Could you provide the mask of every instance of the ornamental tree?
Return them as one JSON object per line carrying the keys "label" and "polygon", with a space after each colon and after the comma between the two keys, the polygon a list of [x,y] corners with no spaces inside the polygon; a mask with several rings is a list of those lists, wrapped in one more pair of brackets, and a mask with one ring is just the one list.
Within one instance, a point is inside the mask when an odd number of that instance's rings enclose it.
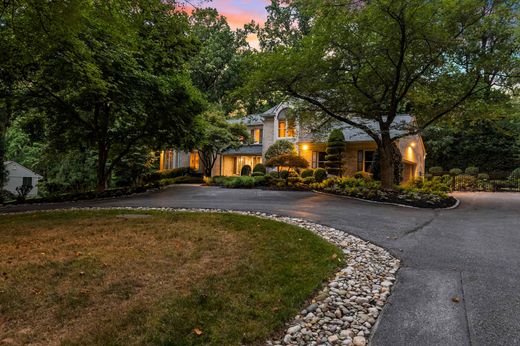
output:
{"label": "ornamental tree", "polygon": [[296,154],[296,150],[294,144],[291,142],[287,140],[278,140],[270,146],[267,150],[264,156],[266,160],[270,160],[272,158],[277,157],[281,155],[288,154]]}
{"label": "ornamental tree", "polygon": [[328,174],[336,175],[342,177],[343,154],[345,150],[345,140],[342,129],[333,129],[328,138],[326,151],[327,155],[325,157],[325,167]]}
{"label": "ornamental tree", "polygon": [[[346,124],[363,131],[376,142],[380,155],[382,186],[391,189],[394,181],[394,144],[399,138],[418,133],[443,117],[455,116],[464,112],[467,105],[484,99],[491,102],[496,94],[508,95],[518,87],[517,79],[519,48],[517,29],[519,10],[516,0],[497,1],[407,0],[377,0],[371,1],[339,0],[335,1],[291,2],[286,6],[297,6],[298,11],[311,17],[309,33],[291,45],[289,40],[285,45],[260,53],[254,62],[255,70],[250,75],[248,90],[258,93],[281,92],[304,101],[306,107],[314,115],[308,120],[319,125],[327,121]],[[410,113],[416,116],[419,122],[416,127],[396,122],[397,114]]]}

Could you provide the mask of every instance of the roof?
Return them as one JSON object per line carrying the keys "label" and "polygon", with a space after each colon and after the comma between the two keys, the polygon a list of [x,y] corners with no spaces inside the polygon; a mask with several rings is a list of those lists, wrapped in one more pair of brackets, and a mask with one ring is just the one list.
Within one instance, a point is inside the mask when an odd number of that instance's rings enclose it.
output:
{"label": "roof", "polygon": [[[366,133],[362,130],[347,124],[337,122],[329,128],[331,129],[341,128],[346,142],[360,142],[373,141],[373,139]],[[390,129],[390,136],[395,137],[414,127],[415,127],[415,119],[413,116],[406,114],[395,116],[395,120]],[[375,120],[362,119],[358,118],[353,118],[352,120],[363,124],[374,131],[378,131],[379,125]],[[325,140],[328,135],[329,131],[326,131],[326,134],[322,133],[309,133],[303,136],[302,140]]]}
{"label": "roof", "polygon": [[261,114],[251,114],[253,115],[248,115],[244,117],[240,118],[228,119],[228,123],[235,124],[242,124],[247,126],[262,125],[264,121],[264,119]]}
{"label": "roof", "polygon": [[261,156],[262,154],[262,145],[260,144],[254,145],[246,145],[242,146],[237,149],[230,149],[223,152],[223,155],[242,155],[257,156]]}
{"label": "roof", "polygon": [[[14,161],[6,161],[5,160],[4,165],[6,168],[6,170],[8,166],[14,166],[16,167],[12,170],[22,171],[26,174],[23,175],[28,176],[26,175],[31,175],[40,179],[44,178],[43,177],[26,167]],[[10,175],[12,174],[10,171]]]}

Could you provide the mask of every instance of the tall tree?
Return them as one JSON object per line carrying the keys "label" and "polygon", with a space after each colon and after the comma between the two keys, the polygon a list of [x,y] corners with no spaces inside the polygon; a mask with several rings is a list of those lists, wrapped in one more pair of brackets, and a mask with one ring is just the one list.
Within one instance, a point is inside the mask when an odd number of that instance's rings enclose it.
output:
{"label": "tall tree", "polygon": [[[392,188],[394,180],[394,142],[404,136],[418,133],[443,117],[464,112],[464,106],[483,99],[490,91],[504,95],[516,86],[512,73],[518,65],[519,41],[515,34],[519,9],[515,0],[495,1],[469,0],[465,1],[391,0],[360,1],[356,0],[339,0],[334,2],[297,2],[306,4],[305,13],[313,13],[311,32],[292,46],[282,46],[259,55],[255,62],[256,68],[249,81],[248,88],[254,92],[282,92],[306,102],[307,108],[313,111],[313,121],[320,122],[326,119],[350,125],[367,133],[377,144],[380,157],[382,185],[386,188]],[[396,123],[396,115],[408,112],[415,114],[420,121],[418,128]]]}
{"label": "tall tree", "polygon": [[[26,17],[40,37],[41,49],[34,54],[31,66],[32,74],[24,76],[25,87],[24,102],[46,114],[49,129],[56,139],[57,147],[66,148],[80,144],[97,152],[96,174],[96,188],[99,192],[104,190],[114,168],[135,148],[147,145],[157,147],[167,143],[178,143],[189,133],[194,117],[202,112],[204,103],[200,94],[192,85],[187,71],[187,61],[198,49],[190,33],[187,15],[171,10],[175,5],[174,1],[149,0],[131,1],[98,1],[86,2],[77,0],[68,2],[38,2],[26,1],[16,15]],[[25,38],[17,35],[16,39],[23,42]]]}

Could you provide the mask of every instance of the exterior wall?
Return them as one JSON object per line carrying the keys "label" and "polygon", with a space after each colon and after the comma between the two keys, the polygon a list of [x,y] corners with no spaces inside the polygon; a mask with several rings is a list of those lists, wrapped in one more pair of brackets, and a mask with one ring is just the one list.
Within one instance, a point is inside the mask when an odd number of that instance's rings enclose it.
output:
{"label": "exterior wall", "polygon": [[265,157],[265,153],[270,146],[275,142],[275,135],[274,118],[266,118],[264,122],[263,131],[262,153],[262,156]]}
{"label": "exterior wall", "polygon": [[358,153],[360,150],[367,151],[365,150],[374,151],[378,148],[375,142],[348,142],[346,146],[346,150],[344,155],[343,164],[343,174],[347,176],[352,176],[359,171],[358,166]]}
{"label": "exterior wall", "polygon": [[3,188],[4,189],[16,195],[16,188],[22,186],[24,177],[28,177],[32,178],[32,184],[33,188],[28,194],[28,196],[36,196],[38,193],[38,189],[37,185],[39,181],[42,177],[28,169],[16,163],[12,162],[7,164],[6,167],[8,174],[7,180]]}
{"label": "exterior wall", "polygon": [[399,140],[398,146],[400,150],[403,157],[403,162],[405,165],[405,173],[404,171],[405,181],[413,177],[409,174],[411,174],[415,177],[420,177],[424,176],[425,170],[425,161],[426,155],[424,145],[420,136],[411,136]]}

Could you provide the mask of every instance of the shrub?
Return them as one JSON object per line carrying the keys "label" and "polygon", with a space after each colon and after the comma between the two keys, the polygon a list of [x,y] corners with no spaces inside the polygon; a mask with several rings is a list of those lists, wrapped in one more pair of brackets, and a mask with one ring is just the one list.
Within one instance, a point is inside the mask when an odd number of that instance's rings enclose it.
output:
{"label": "shrub", "polygon": [[276,171],[271,171],[273,172],[270,172],[267,174],[273,178],[277,178],[275,179],[279,178],[279,173]]}
{"label": "shrub", "polygon": [[13,193],[7,190],[0,190],[0,194],[2,195],[2,199],[5,201],[7,201],[14,200],[16,197]]}
{"label": "shrub", "polygon": [[241,171],[240,175],[243,176],[250,176],[251,172],[251,166],[247,165],[244,165],[241,170]]}
{"label": "shrub", "polygon": [[290,154],[284,154],[276,156],[271,158],[266,162],[266,166],[273,167],[277,167],[300,168],[305,168],[309,166],[308,161],[304,158],[292,153]]}
{"label": "shrub", "polygon": [[462,174],[464,172],[461,169],[457,168],[454,168],[450,169],[449,173],[454,176]]}
{"label": "shrub", "polygon": [[[269,176],[263,175],[259,175],[255,176],[253,173],[254,186],[265,186],[269,184],[269,182],[273,179]],[[261,172],[257,172],[257,174],[259,173]]]}
{"label": "shrub", "polygon": [[318,168],[314,170],[314,177],[316,182],[319,183],[323,182],[323,180],[325,180],[327,176],[327,173],[325,169],[321,168]]}
{"label": "shrub", "polygon": [[482,180],[489,180],[490,177],[489,176],[487,173],[479,173],[477,177],[477,179]]}
{"label": "shrub", "polygon": [[194,171],[188,167],[182,167],[178,168],[168,170],[157,171],[146,174],[143,176],[143,180],[144,184],[166,179],[176,178],[176,177],[189,175],[194,176],[198,176],[201,174]]}
{"label": "shrub", "polygon": [[254,172],[250,175],[254,177],[265,176],[265,173],[261,172],[256,171],[258,172],[252,171]]}
{"label": "shrub", "polygon": [[174,184],[202,184],[204,181],[203,177],[185,176],[182,176],[174,178],[172,180]]}
{"label": "shrub", "polygon": [[266,168],[264,164],[260,163],[259,163],[255,165],[253,169],[253,173],[263,173],[264,175],[268,172],[266,172]]}
{"label": "shrub", "polygon": [[429,173],[434,174],[439,174],[443,172],[443,168],[439,166],[433,166],[435,167],[430,167],[428,171]]}
{"label": "shrub", "polygon": [[354,177],[357,179],[371,180],[372,178],[372,177],[369,173],[361,171],[359,171],[354,174]]}
{"label": "shrub", "polygon": [[315,178],[313,176],[309,176],[304,178],[303,179],[303,183],[309,185],[316,182]]}
{"label": "shrub", "polygon": [[471,175],[465,174],[463,174],[456,177],[455,178],[455,187],[457,190],[466,191],[472,191],[475,189],[476,177]]}
{"label": "shrub", "polygon": [[255,182],[253,177],[245,176],[241,176],[239,177],[231,177],[225,180],[224,183],[224,187],[229,188],[251,188],[254,186]]}
{"label": "shrub", "polygon": [[279,172],[279,178],[284,179],[284,180],[288,179],[289,175],[289,171],[285,170],[283,170]]}
{"label": "shrub", "polygon": [[302,178],[313,177],[314,171],[313,169],[304,169],[301,173],[300,175]]}
{"label": "shrub", "polygon": [[477,175],[479,173],[479,169],[476,167],[467,167],[465,170],[465,174],[470,175]]}
{"label": "shrub", "polygon": [[433,177],[433,175],[429,173],[427,173],[424,175],[425,179],[432,179]]}
{"label": "shrub", "polygon": [[342,165],[343,153],[345,150],[345,140],[342,129],[333,129],[328,138],[327,147],[326,152],[327,154],[325,158],[326,160],[325,164],[327,172],[330,174],[337,175],[341,176],[342,172]]}
{"label": "shrub", "polygon": [[274,157],[279,156],[285,154],[295,154],[296,152],[295,147],[293,143],[287,140],[278,140],[268,148],[265,154],[265,159],[268,160]]}
{"label": "shrub", "polygon": [[509,177],[509,180],[516,181],[516,180],[520,180],[520,167],[513,170],[513,171]]}
{"label": "shrub", "polygon": [[33,186],[31,185],[22,185],[15,188],[15,189],[17,193],[16,200],[19,201],[25,201],[26,198],[29,193],[33,188]]}
{"label": "shrub", "polygon": [[303,179],[302,178],[298,176],[294,177],[295,176],[292,176],[288,177],[288,182],[292,184],[303,183]]}

